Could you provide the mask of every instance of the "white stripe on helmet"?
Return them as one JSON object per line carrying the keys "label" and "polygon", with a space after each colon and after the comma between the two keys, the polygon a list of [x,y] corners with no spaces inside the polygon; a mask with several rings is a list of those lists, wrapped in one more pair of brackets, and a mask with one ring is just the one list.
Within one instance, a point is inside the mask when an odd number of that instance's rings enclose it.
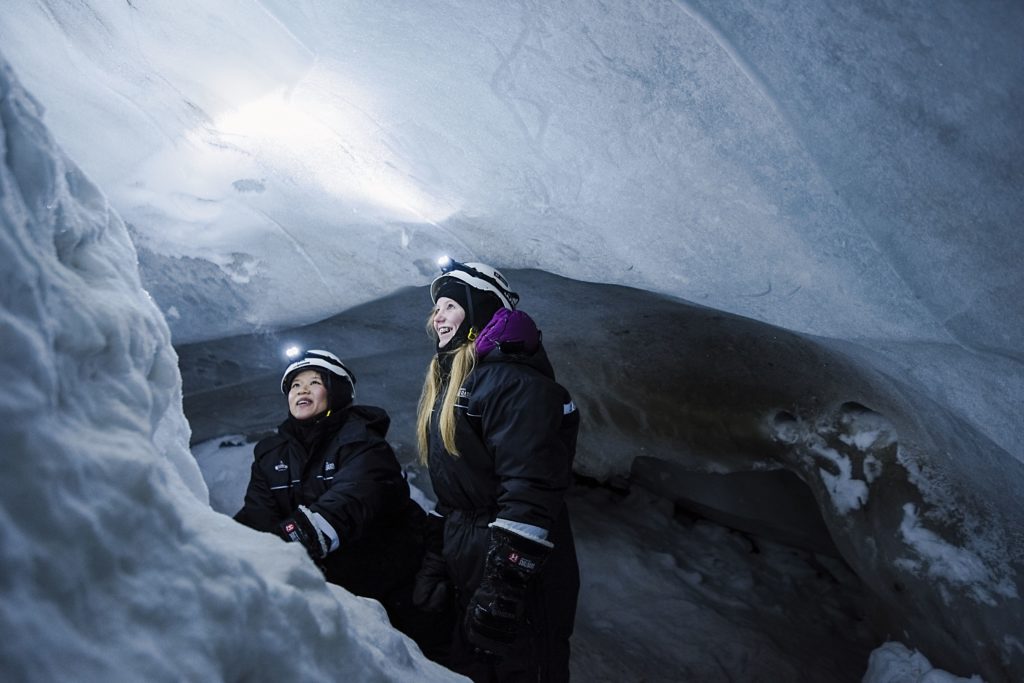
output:
{"label": "white stripe on helmet", "polygon": [[[519,300],[518,294],[512,292],[505,277],[496,269],[485,264],[473,262],[462,264],[451,262],[453,266],[432,281],[430,290],[432,302],[436,304],[438,292],[445,278],[451,278],[456,279],[475,289],[492,293],[497,296],[505,308],[514,310]],[[473,269],[493,280],[492,282],[460,269],[462,265]]]}
{"label": "white stripe on helmet", "polygon": [[355,377],[341,361],[338,357],[328,351],[316,349],[306,350],[304,357],[290,364],[283,373],[281,380],[282,393],[287,394],[289,389],[286,383],[289,375],[298,370],[309,367],[317,367],[325,369],[333,374],[347,379],[352,386],[353,401],[355,397]]}

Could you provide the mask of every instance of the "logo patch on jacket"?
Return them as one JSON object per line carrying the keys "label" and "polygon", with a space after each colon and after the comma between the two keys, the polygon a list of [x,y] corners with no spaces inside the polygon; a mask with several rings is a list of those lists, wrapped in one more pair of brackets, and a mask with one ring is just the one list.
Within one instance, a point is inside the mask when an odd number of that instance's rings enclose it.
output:
{"label": "logo patch on jacket", "polygon": [[467,398],[467,399],[471,397],[471,393],[464,387],[460,387],[458,394],[458,398]]}
{"label": "logo patch on jacket", "polygon": [[326,472],[334,471],[336,467],[335,463],[333,462],[326,462],[324,468]]}
{"label": "logo patch on jacket", "polygon": [[282,472],[287,470],[288,466],[281,460],[278,464],[274,466],[274,470],[278,472]]}
{"label": "logo patch on jacket", "polygon": [[532,571],[537,567],[536,562],[529,558],[521,555],[515,551],[510,551],[507,557],[508,560],[512,565],[520,567],[528,571]]}

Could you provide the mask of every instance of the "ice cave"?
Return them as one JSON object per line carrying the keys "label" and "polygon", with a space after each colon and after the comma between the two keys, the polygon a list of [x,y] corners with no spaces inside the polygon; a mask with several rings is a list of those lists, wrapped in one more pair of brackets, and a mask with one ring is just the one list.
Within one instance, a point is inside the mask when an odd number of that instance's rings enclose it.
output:
{"label": "ice cave", "polygon": [[0,673],[10,681],[459,680],[390,626],[380,605],[327,583],[301,550],[234,523],[256,440],[280,422],[282,349],[292,343],[335,349],[358,373],[360,401],[384,407],[393,418],[389,437],[423,506],[431,505],[430,478],[414,459],[415,404],[432,347],[422,332],[439,255],[500,266],[543,331],[544,344],[583,417],[570,501],[583,581],[570,666],[580,681],[1016,682],[1024,679],[1024,351],[1024,4],[1007,0],[971,4],[952,0],[539,2],[260,0],[149,2],[145,0],[10,0],[0,15],[0,345],[3,475],[0,479]]}

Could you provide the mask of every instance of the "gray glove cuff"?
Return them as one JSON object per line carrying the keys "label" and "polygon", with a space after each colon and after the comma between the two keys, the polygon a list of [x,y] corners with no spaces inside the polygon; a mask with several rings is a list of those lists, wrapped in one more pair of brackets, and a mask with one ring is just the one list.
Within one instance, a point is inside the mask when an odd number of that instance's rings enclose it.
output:
{"label": "gray glove cuff", "polygon": [[331,539],[325,532],[321,525],[326,525],[333,530],[320,513],[314,513],[306,506],[300,505],[297,510],[306,517],[314,531],[316,541],[319,546],[320,552],[320,558],[324,557],[333,549]]}

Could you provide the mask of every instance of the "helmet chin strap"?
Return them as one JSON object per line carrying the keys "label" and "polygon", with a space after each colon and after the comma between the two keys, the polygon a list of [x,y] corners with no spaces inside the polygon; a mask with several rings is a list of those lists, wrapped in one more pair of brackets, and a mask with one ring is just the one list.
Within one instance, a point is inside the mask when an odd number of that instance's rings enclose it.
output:
{"label": "helmet chin strap", "polygon": [[473,294],[470,286],[464,282],[463,285],[465,289],[468,309],[467,313],[470,324],[467,334],[467,340],[472,342],[476,339],[478,332],[474,325],[475,321],[473,305]]}

